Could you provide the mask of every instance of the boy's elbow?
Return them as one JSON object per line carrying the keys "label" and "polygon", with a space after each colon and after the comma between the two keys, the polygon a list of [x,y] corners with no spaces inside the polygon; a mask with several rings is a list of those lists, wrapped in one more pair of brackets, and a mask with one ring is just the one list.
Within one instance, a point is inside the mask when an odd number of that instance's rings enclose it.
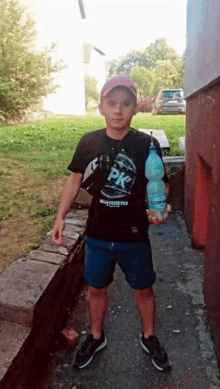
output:
{"label": "boy's elbow", "polygon": [[74,186],[75,191],[79,190],[80,189],[83,176],[83,174],[81,173],[77,173],[73,172],[70,176],[68,180],[68,182],[73,188]]}

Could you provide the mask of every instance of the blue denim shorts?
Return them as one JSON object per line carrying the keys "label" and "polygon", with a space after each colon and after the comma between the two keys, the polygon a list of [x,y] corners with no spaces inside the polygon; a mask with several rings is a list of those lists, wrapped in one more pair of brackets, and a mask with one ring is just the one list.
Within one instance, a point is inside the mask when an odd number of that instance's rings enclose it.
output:
{"label": "blue denim shorts", "polygon": [[122,270],[129,285],[134,289],[142,289],[151,286],[155,281],[156,275],[153,269],[151,250],[151,247],[144,242],[120,243],[104,241],[96,239],[90,237],[86,237],[85,246],[85,264],[84,277],[87,284],[95,288],[103,288],[108,286],[113,280],[113,275],[116,263],[117,262]]}

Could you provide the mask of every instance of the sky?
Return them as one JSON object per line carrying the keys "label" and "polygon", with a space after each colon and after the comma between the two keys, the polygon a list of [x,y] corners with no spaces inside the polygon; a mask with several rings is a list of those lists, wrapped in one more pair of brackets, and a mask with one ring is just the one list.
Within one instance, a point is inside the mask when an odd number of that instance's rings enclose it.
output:
{"label": "sky", "polygon": [[[132,50],[143,50],[158,38],[165,37],[169,45],[175,49],[178,54],[182,55],[185,49],[186,43],[186,16],[187,0],[83,0],[86,15],[86,19],[81,21],[84,41],[92,44],[102,50],[106,55],[106,61],[119,58],[120,56],[124,56]],[[53,13],[59,11],[59,7],[65,7],[65,3],[71,3],[78,7],[78,0],[48,0],[50,15],[57,16]],[[36,5],[40,0],[19,0],[22,5],[28,6],[28,10],[36,17]],[[60,25],[58,29],[61,35],[65,26]]]}
{"label": "sky", "polygon": [[175,49],[178,54],[182,55],[185,49],[186,43],[186,16],[187,0],[104,0],[83,0],[84,4],[86,19],[82,21],[84,26],[83,31],[84,39],[96,46],[106,54],[106,60],[116,59],[121,56],[124,56],[132,50],[143,50],[158,38],[165,37],[169,45]]}

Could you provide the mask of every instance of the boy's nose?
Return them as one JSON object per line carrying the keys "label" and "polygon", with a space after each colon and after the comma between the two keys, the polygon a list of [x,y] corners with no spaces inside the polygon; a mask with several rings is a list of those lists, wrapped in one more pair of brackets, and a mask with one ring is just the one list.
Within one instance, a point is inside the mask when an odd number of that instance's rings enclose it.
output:
{"label": "boy's nose", "polygon": [[117,104],[116,110],[117,112],[121,112],[122,108],[121,104]]}

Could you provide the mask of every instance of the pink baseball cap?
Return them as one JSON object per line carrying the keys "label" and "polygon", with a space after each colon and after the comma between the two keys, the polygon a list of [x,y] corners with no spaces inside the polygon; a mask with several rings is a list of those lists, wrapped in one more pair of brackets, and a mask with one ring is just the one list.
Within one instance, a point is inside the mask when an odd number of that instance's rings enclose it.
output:
{"label": "pink baseball cap", "polygon": [[123,86],[127,88],[128,88],[136,97],[137,93],[134,83],[127,77],[121,76],[116,76],[105,83],[102,89],[101,94],[102,96],[106,96],[112,89],[118,86]]}

